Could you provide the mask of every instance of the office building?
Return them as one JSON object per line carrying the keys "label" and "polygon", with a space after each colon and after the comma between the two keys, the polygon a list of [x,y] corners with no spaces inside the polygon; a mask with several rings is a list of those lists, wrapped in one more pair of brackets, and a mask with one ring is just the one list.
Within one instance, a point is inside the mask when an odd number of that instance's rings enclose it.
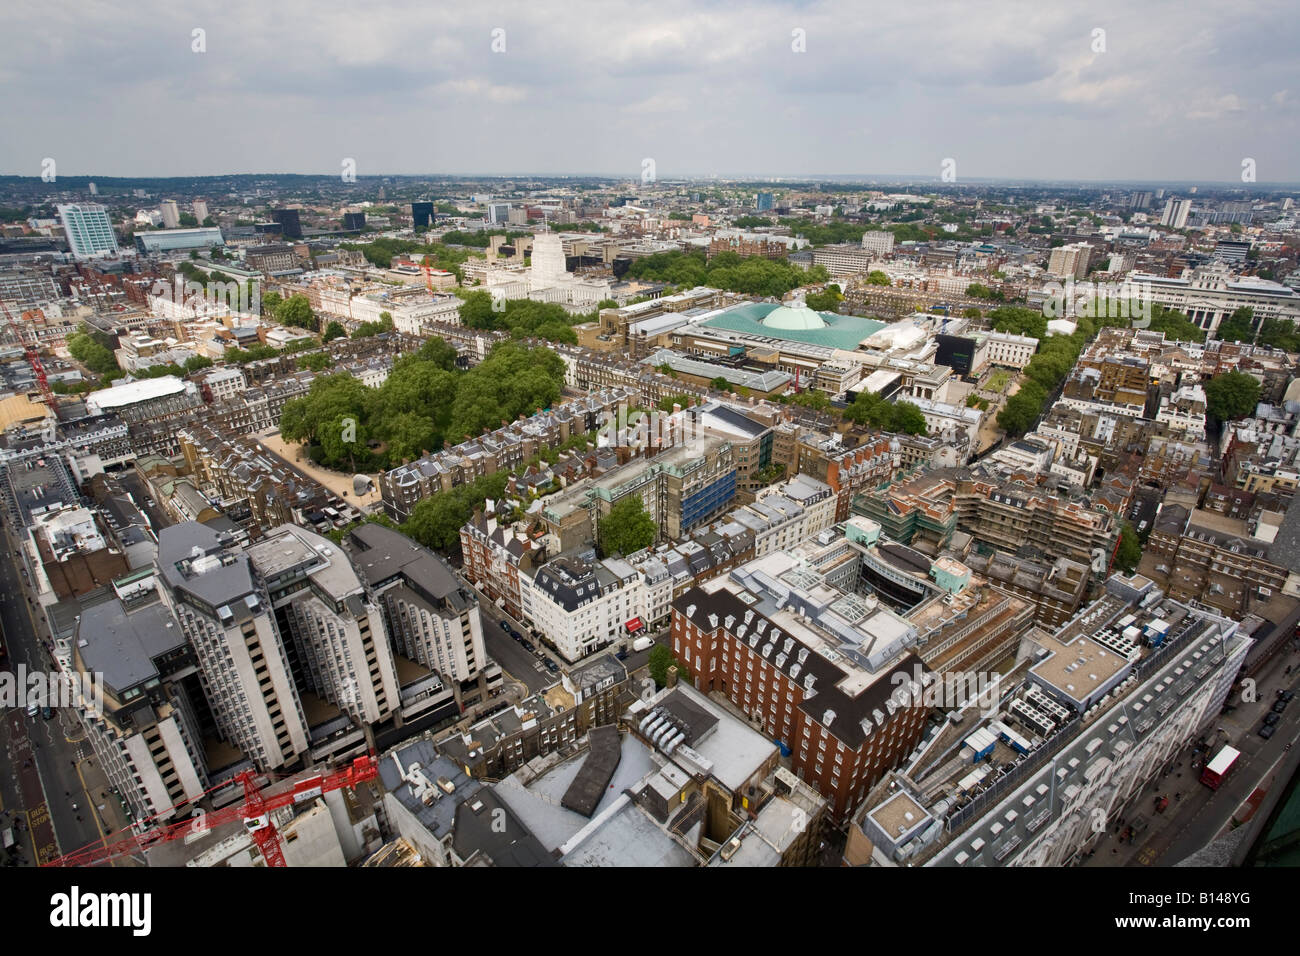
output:
{"label": "office building", "polygon": [[868,231],[863,234],[861,245],[862,249],[880,256],[890,255],[894,250],[895,237],[892,232],[882,231]]}
{"label": "office building", "polygon": [[843,820],[881,776],[912,749],[924,728],[925,707],[898,705],[895,697],[924,667],[914,650],[916,629],[878,602],[846,594],[832,607],[823,606],[826,595],[776,600],[766,582],[773,572],[772,590],[799,586],[800,574],[822,577],[820,570],[777,566],[780,555],[770,555],[682,594],[673,604],[671,635],[673,655],[688,669],[696,689],[704,693],[720,692],[750,717],[760,730],[790,751],[793,771],[829,800],[831,817]]}
{"label": "office building", "polygon": [[99,257],[113,257],[119,255],[119,247],[106,208],[96,204],[60,204],[57,208],[71,252],[76,259],[83,260]]}
{"label": "office building", "polygon": [[292,245],[284,244],[266,244],[249,248],[245,254],[245,261],[248,267],[270,275],[291,272],[300,268]]}
{"label": "office building", "polygon": [[[949,723],[870,797],[851,828],[846,855],[851,863],[890,866],[1061,866],[1079,863],[1113,833],[1119,818],[1129,822],[1150,809],[1148,784],[1162,774],[1185,767],[1185,748],[1203,734],[1210,734],[1253,641],[1232,621],[1168,598],[1145,577],[1115,575],[1107,581],[1104,593],[1061,629],[1038,640],[1033,663],[1021,685],[1001,692],[1006,705],[957,727]],[[900,794],[906,795],[911,815],[904,827],[891,831],[865,819]]]}
{"label": "office building", "polygon": [[224,245],[223,234],[218,227],[161,230],[140,232],[134,234],[134,242],[137,252],[142,255],[166,254],[172,252],[219,247]]}
{"label": "office building", "polygon": [[363,212],[352,212],[343,214],[343,228],[347,231],[357,231],[364,230],[366,226],[366,214]]}
{"label": "office building", "polygon": [[771,210],[774,206],[774,197],[772,192],[757,192],[755,206],[757,211],[766,211]]}
{"label": "office building", "polygon": [[1091,259],[1092,247],[1086,243],[1075,243],[1057,247],[1050,252],[1048,271],[1049,275],[1065,278],[1082,279],[1086,277]]}
{"label": "office building", "polygon": [[194,216],[199,226],[203,226],[206,222],[210,214],[208,204],[206,200],[198,199],[193,201],[192,208]]}
{"label": "office building", "polygon": [[272,221],[280,225],[283,236],[287,238],[301,239],[303,235],[299,211],[288,209],[278,209],[271,212]]}
{"label": "office building", "polygon": [[1257,329],[1267,319],[1281,318],[1295,322],[1300,321],[1300,291],[1280,283],[1251,276],[1238,276],[1228,271],[1226,265],[1219,263],[1192,270],[1179,278],[1136,272],[1129,276],[1133,283],[1148,290],[1151,302],[1187,314],[1196,325],[1212,336],[1222,322],[1238,308],[1249,307],[1253,310],[1252,326]]}
{"label": "office building", "polygon": [[436,222],[436,216],[433,202],[414,202],[410,204],[413,223],[413,227],[417,229],[430,227]]}
{"label": "office building", "polygon": [[81,601],[71,651],[71,666],[84,676],[99,675],[103,681],[102,711],[86,708],[81,714],[90,744],[108,780],[136,819],[169,821],[203,796],[210,784],[207,751],[200,736],[200,724],[208,709],[195,670],[196,658],[185,631],[177,626],[158,592],[154,568],[146,566]]}
{"label": "office building", "polygon": [[646,613],[645,590],[642,578],[629,563],[619,558],[609,558],[595,562],[572,556],[561,556],[538,568],[532,576],[523,573],[520,577],[523,615],[567,661],[576,661],[640,628]]}

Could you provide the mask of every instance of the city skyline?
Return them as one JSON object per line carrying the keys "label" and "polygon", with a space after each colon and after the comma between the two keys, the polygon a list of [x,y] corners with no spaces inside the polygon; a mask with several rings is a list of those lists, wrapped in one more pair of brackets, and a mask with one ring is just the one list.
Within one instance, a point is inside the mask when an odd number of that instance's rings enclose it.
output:
{"label": "city skyline", "polygon": [[846,12],[840,4],[754,3],[744,9],[666,4],[651,21],[639,7],[433,10],[402,4],[345,13],[314,10],[300,17],[203,5],[186,13],[145,5],[129,13],[58,12],[58,39],[49,39],[48,13],[15,12],[0,50],[14,109],[0,167],[7,174],[40,175],[44,158],[56,159],[60,175],[183,176],[288,171],[329,174],[354,159],[357,176],[516,172],[641,177],[644,159],[653,159],[660,179],[710,175],[796,178],[822,176],[939,177],[944,159],[953,159],[955,180],[1242,182],[1242,162],[1253,159],[1257,183],[1300,181],[1300,163],[1289,148],[1298,131],[1293,50],[1297,30],[1281,5],[1267,2],[1228,22],[1214,10],[1162,5],[1169,16],[1130,13],[1115,4],[1077,11],[1008,6]]}

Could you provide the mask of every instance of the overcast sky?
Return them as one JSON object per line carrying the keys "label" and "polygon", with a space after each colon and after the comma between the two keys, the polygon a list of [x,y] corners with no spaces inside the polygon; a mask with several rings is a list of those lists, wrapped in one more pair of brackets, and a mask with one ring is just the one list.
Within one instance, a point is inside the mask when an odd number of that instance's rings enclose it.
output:
{"label": "overcast sky", "polygon": [[[952,157],[957,177],[1240,181],[1243,158],[1256,160],[1258,182],[1300,182],[1300,18],[1289,2],[1027,2],[784,3],[542,0],[517,4],[390,2],[336,4],[282,0],[176,2],[88,3],[8,3],[0,16],[1,172],[39,176],[43,157],[55,158],[60,175],[191,175],[248,172],[339,173],[344,158],[355,158],[357,173],[600,173],[640,177],[643,158],[653,158],[659,179],[688,175],[931,175]],[[205,30],[206,52],[193,53],[195,28]],[[492,52],[497,28],[504,31],[504,52]]]}

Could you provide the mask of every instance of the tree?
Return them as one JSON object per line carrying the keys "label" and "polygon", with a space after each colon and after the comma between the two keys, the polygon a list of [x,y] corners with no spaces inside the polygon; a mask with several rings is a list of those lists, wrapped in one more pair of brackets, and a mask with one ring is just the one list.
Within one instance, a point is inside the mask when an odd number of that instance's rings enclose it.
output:
{"label": "tree", "polygon": [[1216,338],[1222,341],[1243,342],[1252,342],[1254,338],[1253,317],[1253,309],[1249,307],[1239,307],[1229,317],[1221,322],[1215,333]]}
{"label": "tree", "polygon": [[1206,332],[1199,327],[1184,313],[1153,303],[1149,306],[1151,311],[1149,330],[1163,332],[1168,340],[1204,343]]}
{"label": "tree", "polygon": [[877,393],[861,391],[843,414],[846,419],[888,432],[923,435],[928,432],[924,416],[918,406],[907,401],[890,402]]}
{"label": "tree", "polygon": [[385,311],[380,313],[380,319],[376,321],[361,322],[351,335],[352,340],[376,336],[382,333],[392,331],[393,325],[391,314]]}
{"label": "tree", "polygon": [[897,433],[916,435],[927,435],[927,425],[923,414],[918,406],[910,402],[904,401],[899,401],[893,404],[894,412],[890,430]]}
{"label": "tree", "polygon": [[729,391],[731,387],[730,382],[724,376],[718,376],[711,380],[710,385],[711,388],[717,391]]}
{"label": "tree", "polygon": [[329,354],[324,352],[313,352],[313,353],[302,356],[296,361],[300,369],[308,369],[315,372],[319,372],[333,365],[333,361]]}
{"label": "tree", "polygon": [[1020,435],[1032,428],[1040,415],[1049,393],[1038,382],[1031,379],[1023,383],[1018,391],[1009,398],[997,418],[998,427],[1011,435]]}
{"label": "tree", "polygon": [[805,301],[808,307],[816,311],[829,312],[835,312],[844,298],[840,288],[837,284],[829,284],[823,291],[808,294]]}
{"label": "tree", "polygon": [[[669,668],[677,663],[672,651],[667,646],[657,643],[650,651],[648,662],[648,672],[658,687],[663,689],[667,684],[667,673]],[[679,664],[679,672],[683,669]]]}
{"label": "tree", "polygon": [[1279,318],[1269,318],[1262,322],[1257,341],[1259,345],[1267,346],[1289,352],[1300,352],[1300,338],[1295,323],[1291,320]]}
{"label": "tree", "polygon": [[889,278],[883,271],[877,270],[873,270],[868,273],[866,280],[867,285],[884,286],[890,286],[891,282]]}
{"label": "tree", "polygon": [[327,343],[337,338],[346,337],[347,333],[343,326],[337,321],[330,321],[326,326],[322,335],[322,342]]}
{"label": "tree", "polygon": [[599,533],[601,552],[607,556],[615,554],[628,555],[651,546],[657,537],[657,525],[645,510],[641,497],[630,495],[615,503],[608,514],[599,522]]}
{"label": "tree", "polygon": [[1041,339],[1047,336],[1047,318],[1040,311],[1014,306],[1003,306],[988,313],[988,319],[996,331],[1012,334],[1029,336]]}
{"label": "tree", "polygon": [[279,303],[273,316],[283,325],[299,328],[310,331],[317,331],[319,327],[318,321],[310,306],[310,302],[304,294],[294,294],[287,299]]}
{"label": "tree", "polygon": [[196,355],[186,360],[184,364],[184,371],[188,374],[204,369],[212,367],[214,363],[211,359],[205,356]]}
{"label": "tree", "polygon": [[1259,381],[1249,374],[1237,371],[1230,371],[1214,377],[1205,386],[1208,412],[1220,421],[1228,421],[1244,417],[1253,413],[1259,403],[1261,388]]}
{"label": "tree", "polygon": [[421,362],[429,362],[440,368],[450,371],[455,370],[458,354],[457,349],[441,338],[430,337],[415,354],[414,358]]}
{"label": "tree", "polygon": [[104,375],[120,370],[114,353],[89,335],[79,331],[67,339],[67,344],[70,355],[77,361],[93,372]]}
{"label": "tree", "polygon": [[1122,523],[1121,535],[1115,557],[1115,565],[1126,573],[1131,573],[1136,570],[1142,556],[1142,546],[1137,532],[1131,523],[1125,519]]}
{"label": "tree", "polygon": [[679,405],[683,408],[691,407],[695,402],[695,397],[687,394],[680,394],[678,395],[666,396],[657,403],[657,407],[662,411],[670,413],[672,412],[674,405]]}

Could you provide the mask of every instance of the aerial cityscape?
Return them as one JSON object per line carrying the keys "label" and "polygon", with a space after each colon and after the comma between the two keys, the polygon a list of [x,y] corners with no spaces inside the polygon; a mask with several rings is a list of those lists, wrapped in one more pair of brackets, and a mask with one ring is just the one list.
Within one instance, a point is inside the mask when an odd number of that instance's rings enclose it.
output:
{"label": "aerial cityscape", "polygon": [[[1300,213],[1294,15],[1264,4],[1252,27],[1174,5],[1143,23],[1126,11],[946,8],[943,17],[761,2],[745,10],[621,7],[451,13],[437,32],[424,13],[307,11],[292,43],[255,8],[125,14],[138,38],[93,13],[52,26],[17,10],[4,49],[12,103],[0,156],[0,653],[3,864],[19,868],[905,867],[1236,868],[1295,866],[1300,682]],[[194,135],[145,131],[184,104]],[[154,59],[126,79],[114,57],[136,43]],[[90,80],[89,49],[115,68]]]}

